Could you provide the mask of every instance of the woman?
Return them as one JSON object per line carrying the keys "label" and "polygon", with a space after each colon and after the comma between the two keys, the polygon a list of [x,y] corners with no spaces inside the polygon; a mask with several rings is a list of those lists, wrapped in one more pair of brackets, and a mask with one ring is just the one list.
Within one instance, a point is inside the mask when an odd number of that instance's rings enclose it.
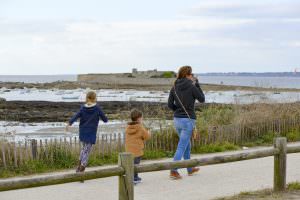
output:
{"label": "woman", "polygon": [[[182,159],[182,156],[186,160],[190,159],[191,146],[190,142],[195,124],[196,119],[195,108],[195,101],[197,100],[202,103],[206,100],[203,92],[200,86],[197,78],[193,77],[192,70],[191,66],[184,66],[179,69],[176,81],[170,92],[168,102],[168,107],[174,111],[174,122],[176,130],[180,139],[177,148],[174,158],[174,162]],[[170,178],[175,179],[182,179],[181,175],[178,173],[177,169],[173,169],[170,173]],[[192,175],[200,170],[198,168],[187,168],[188,175]]]}

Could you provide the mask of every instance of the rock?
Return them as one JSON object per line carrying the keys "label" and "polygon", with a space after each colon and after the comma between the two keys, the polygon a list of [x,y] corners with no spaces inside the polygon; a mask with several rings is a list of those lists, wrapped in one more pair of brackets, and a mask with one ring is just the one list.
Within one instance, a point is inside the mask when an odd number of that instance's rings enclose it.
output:
{"label": "rock", "polygon": [[7,100],[5,98],[1,98],[0,96],[0,102],[5,102]]}

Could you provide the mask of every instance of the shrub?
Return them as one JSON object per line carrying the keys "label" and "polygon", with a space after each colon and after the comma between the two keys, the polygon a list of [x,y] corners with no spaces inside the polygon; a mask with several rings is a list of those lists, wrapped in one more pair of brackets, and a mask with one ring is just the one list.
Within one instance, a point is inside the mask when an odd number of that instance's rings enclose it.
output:
{"label": "shrub", "polygon": [[300,140],[300,132],[297,130],[295,129],[291,131],[286,134],[286,135],[288,142],[295,142]]}
{"label": "shrub", "polygon": [[172,78],[176,77],[176,74],[174,72],[170,71],[169,72],[165,72],[162,74],[162,78]]}

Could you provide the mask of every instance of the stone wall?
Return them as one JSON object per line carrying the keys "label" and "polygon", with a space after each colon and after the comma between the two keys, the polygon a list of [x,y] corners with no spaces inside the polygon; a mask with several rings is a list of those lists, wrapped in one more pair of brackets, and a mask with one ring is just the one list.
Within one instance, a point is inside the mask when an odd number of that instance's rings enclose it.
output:
{"label": "stone wall", "polygon": [[166,72],[164,71],[151,70],[145,71],[138,71],[135,67],[132,71],[132,76],[139,77],[149,77],[147,78],[154,77],[159,77],[161,76]]}

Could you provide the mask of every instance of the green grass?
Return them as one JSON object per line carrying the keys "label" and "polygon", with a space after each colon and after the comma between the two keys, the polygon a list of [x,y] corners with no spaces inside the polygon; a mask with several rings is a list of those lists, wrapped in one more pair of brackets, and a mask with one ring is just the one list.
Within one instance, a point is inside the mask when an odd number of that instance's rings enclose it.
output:
{"label": "green grass", "polygon": [[206,153],[213,153],[220,152],[231,151],[240,149],[240,147],[231,143],[227,142],[225,142],[223,143],[210,144],[208,145],[200,146],[196,148],[191,152],[194,153],[199,153],[197,154]]}
{"label": "green grass", "polygon": [[[5,178],[23,175],[27,175],[40,173],[51,172],[59,170],[70,169],[74,169],[78,162],[78,155],[73,154],[71,153],[67,153],[63,150],[59,148],[51,149],[55,152],[53,160],[48,159],[40,160],[32,160],[28,161],[19,167],[10,167],[6,169],[0,169],[0,178]],[[239,147],[229,143],[224,143],[220,144],[208,145],[195,149],[192,153],[196,154],[220,152],[239,149]],[[111,164],[117,164],[118,160],[118,155],[119,154],[115,153],[110,156],[104,156],[92,155],[89,159],[89,167],[96,166],[101,166]],[[152,160],[164,158],[172,158],[175,152],[165,151],[160,150],[154,151],[145,150],[143,158],[145,160]]]}
{"label": "green grass", "polygon": [[[192,153],[195,154],[200,154],[213,153],[229,151],[238,150],[240,149],[240,147],[231,143],[227,142],[223,142],[225,143],[218,143],[214,144],[206,145],[196,148],[192,149]],[[161,151],[163,150],[157,151],[147,151],[147,149],[144,153],[143,159],[148,160],[158,159],[163,158],[171,158],[174,156],[175,152],[167,151]]]}
{"label": "green grass", "polygon": [[298,182],[291,182],[293,183],[289,183],[287,187],[288,190],[300,190],[300,183]]}
{"label": "green grass", "polygon": [[[26,175],[42,173],[68,169],[75,169],[76,166],[78,162],[78,156],[72,155],[73,156],[69,156],[57,158],[56,157],[55,161],[43,160],[31,160],[18,167],[9,167],[6,169],[0,169],[0,178],[5,178],[23,175]],[[110,156],[91,156],[89,160],[89,166],[101,166],[111,164],[116,164],[118,161],[118,154],[113,154]]]}
{"label": "green grass", "polygon": [[296,130],[293,130],[287,133],[286,135],[287,139],[289,142],[293,142],[300,141],[300,131],[295,129]]}
{"label": "green grass", "polygon": [[255,140],[250,142],[246,142],[240,145],[243,146],[251,147],[260,146],[265,146],[272,145],[274,140],[274,138],[281,136],[286,137],[288,142],[295,142],[300,141],[300,130],[295,129],[290,131],[285,134],[281,135],[276,134],[278,133],[269,132],[259,137]]}
{"label": "green grass", "polygon": [[262,199],[269,199],[267,200],[274,199],[284,199],[283,197],[285,193],[300,191],[300,183],[298,182],[292,182],[287,185],[287,189],[286,192],[281,192],[277,193],[275,192],[271,189],[266,189],[258,191],[251,191],[241,192],[240,194],[230,197],[225,197],[214,199],[217,200],[237,200]]}

